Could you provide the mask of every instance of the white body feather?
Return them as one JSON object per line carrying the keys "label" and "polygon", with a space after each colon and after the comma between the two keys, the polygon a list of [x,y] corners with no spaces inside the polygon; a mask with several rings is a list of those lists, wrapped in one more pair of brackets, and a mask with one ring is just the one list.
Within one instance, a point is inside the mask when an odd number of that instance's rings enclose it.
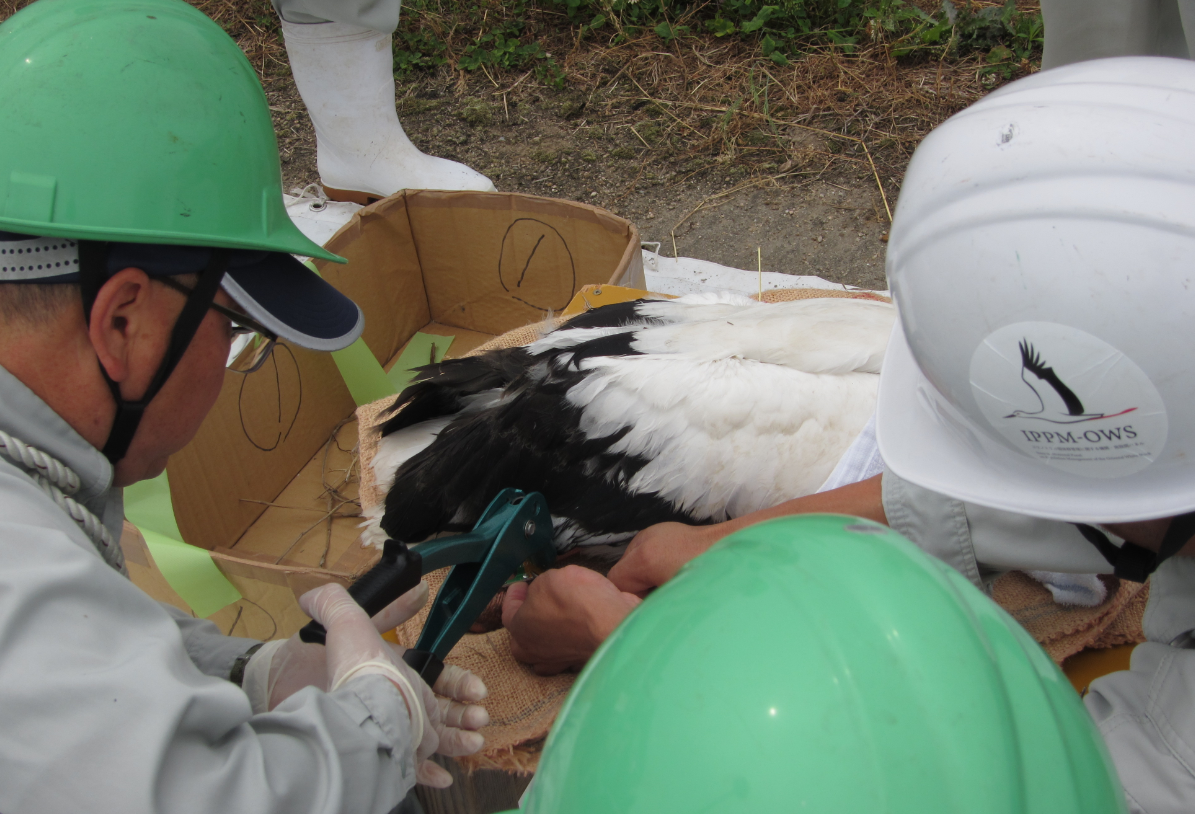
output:
{"label": "white body feather", "polygon": [[816,491],[874,411],[879,371],[895,316],[892,306],[880,302],[844,299],[813,299],[766,305],[758,304],[718,307],[717,318],[642,329],[633,346],[645,355],[586,360],[581,366],[592,374],[568,392],[568,401],[583,409],[582,428],[588,437],[602,437],[630,426],[631,430],[610,450],[652,459],[627,485],[631,492],[656,492],[679,507],[700,516],[719,520],[744,514]]}

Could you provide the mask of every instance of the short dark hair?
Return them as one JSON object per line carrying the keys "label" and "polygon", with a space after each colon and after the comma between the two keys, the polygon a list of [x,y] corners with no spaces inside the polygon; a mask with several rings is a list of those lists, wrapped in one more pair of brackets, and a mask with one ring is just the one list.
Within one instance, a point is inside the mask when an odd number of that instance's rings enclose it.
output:
{"label": "short dark hair", "polygon": [[75,303],[81,303],[81,286],[77,283],[8,282],[0,285],[0,317],[6,325],[17,323],[30,327],[46,325],[61,315],[62,311]]}
{"label": "short dark hair", "polygon": [[[78,282],[50,283],[23,282],[0,283],[0,319],[6,325],[16,323],[26,327],[40,327],[48,324],[61,315],[62,311],[75,303],[82,304],[82,289]],[[178,274],[173,277],[189,287],[194,287],[198,281],[198,274]]]}

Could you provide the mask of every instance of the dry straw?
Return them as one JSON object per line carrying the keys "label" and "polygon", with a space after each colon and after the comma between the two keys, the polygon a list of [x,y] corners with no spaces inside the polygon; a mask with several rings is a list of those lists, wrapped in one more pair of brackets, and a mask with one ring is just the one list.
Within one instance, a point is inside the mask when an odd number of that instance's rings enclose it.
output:
{"label": "dry straw", "polygon": [[[876,220],[889,222],[892,202],[912,150],[932,128],[1003,81],[983,74],[982,54],[961,59],[893,58],[890,37],[879,28],[850,55],[837,46],[809,47],[783,68],[763,58],[757,44],[738,39],[700,36],[678,38],[667,45],[650,30],[624,40],[627,31],[615,27],[586,33],[546,6],[526,9],[528,28],[563,69],[567,78],[565,92],[585,101],[579,127],[600,128],[607,137],[640,151],[641,175],[686,161],[693,168],[670,179],[670,186],[683,184],[695,175],[723,175],[732,187],[697,206],[703,210],[748,188],[803,184],[848,173],[876,185]],[[284,157],[308,137],[300,103],[290,87],[290,73],[274,14],[267,0],[193,0],[194,4],[230,31],[260,74],[269,94]],[[493,100],[509,123],[514,103],[534,105],[552,94],[528,72],[505,72],[486,65],[484,71],[454,73],[449,67],[400,80],[400,95],[413,96],[430,86]],[[420,9],[419,23],[443,42],[451,64],[475,37],[468,11],[443,2],[436,10]],[[495,20],[509,13],[501,3],[480,2]],[[674,22],[700,31],[695,9]],[[914,0],[929,13],[940,9],[939,0]],[[968,0],[973,7],[1002,5],[994,0]],[[1017,3],[1025,10],[1036,10],[1036,2]],[[638,177],[621,195],[633,193]]]}

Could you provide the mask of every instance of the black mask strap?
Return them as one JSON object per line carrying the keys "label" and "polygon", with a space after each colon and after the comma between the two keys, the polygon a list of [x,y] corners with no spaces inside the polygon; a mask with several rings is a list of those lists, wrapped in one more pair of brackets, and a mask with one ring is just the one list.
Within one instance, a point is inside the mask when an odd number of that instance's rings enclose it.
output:
{"label": "black mask strap", "polygon": [[109,253],[109,244],[105,242],[91,241],[79,241],[77,246],[79,257],[79,271],[85,322],[89,327],[92,310],[100,289],[108,278],[107,262]]}
{"label": "black mask strap", "polygon": [[1105,534],[1093,526],[1085,524],[1075,524],[1082,535],[1095,546],[1114,569],[1115,576],[1132,582],[1143,582],[1166,560],[1177,553],[1195,533],[1195,511],[1174,518],[1164,536],[1157,553],[1127,541],[1120,547],[1115,546]]}
{"label": "black mask strap", "polygon": [[[213,249],[206,268],[200,272],[198,282],[189,296],[174,326],[166,354],[142,398],[135,401],[126,401],[121,395],[119,385],[110,378],[101,364],[100,368],[116,403],[117,411],[110,434],[102,452],[114,465],[126,455],[146,408],[163,386],[186,351],[215,298],[227,269],[230,252],[222,249]],[[86,320],[90,323],[90,315],[100,288],[108,280],[107,266],[108,244],[80,240],[80,276]]]}

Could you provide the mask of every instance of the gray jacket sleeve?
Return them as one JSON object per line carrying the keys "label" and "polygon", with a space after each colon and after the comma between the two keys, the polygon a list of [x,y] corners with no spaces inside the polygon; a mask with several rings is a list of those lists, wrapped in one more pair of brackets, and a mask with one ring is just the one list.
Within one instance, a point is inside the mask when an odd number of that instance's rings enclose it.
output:
{"label": "gray jacket sleeve", "polygon": [[167,603],[159,603],[169,616],[175,620],[188,655],[199,670],[206,675],[228,679],[234,661],[260,641],[223,635],[213,622],[203,619],[197,619]]}
{"label": "gray jacket sleeve", "polygon": [[1072,524],[1019,515],[956,500],[912,484],[887,471],[881,482],[883,504],[890,526],[930,554],[950,565],[979,587],[984,589],[994,576],[1009,570],[1034,570],[1070,573],[1111,573],[1111,566]]}
{"label": "gray jacket sleeve", "polygon": [[377,675],[360,676],[332,694],[307,687],[269,713],[254,715],[243,691],[219,677],[246,643],[219,644],[206,624],[181,623],[100,559],[88,539],[29,480],[0,476],[0,490],[6,497],[0,519],[0,755],[0,810],[7,814],[91,811],[148,812],[287,812],[366,812],[384,814],[396,806],[414,782],[415,761],[406,706],[392,683]]}
{"label": "gray jacket sleeve", "polygon": [[1187,812],[1195,810],[1195,651],[1187,634],[1195,625],[1195,559],[1177,556],[1163,564],[1150,579],[1150,597],[1142,624],[1148,641],[1134,648],[1130,670],[1110,674],[1093,682],[1084,701],[1105,738],[1121,776],[1132,812]]}
{"label": "gray jacket sleeve", "polygon": [[[1164,563],[1151,579],[1150,597],[1142,625],[1148,641],[1134,649],[1130,670],[1113,673],[1093,682],[1085,701],[1111,752],[1133,813],[1168,814],[1195,810],[1195,652],[1186,633],[1195,629],[1195,558],[1177,557]],[[1025,517],[962,502],[922,489],[887,471],[882,480],[883,505],[891,526],[931,555],[943,560],[981,587],[993,576],[1011,568],[1079,573],[1107,573],[1112,569],[1070,524]]]}

